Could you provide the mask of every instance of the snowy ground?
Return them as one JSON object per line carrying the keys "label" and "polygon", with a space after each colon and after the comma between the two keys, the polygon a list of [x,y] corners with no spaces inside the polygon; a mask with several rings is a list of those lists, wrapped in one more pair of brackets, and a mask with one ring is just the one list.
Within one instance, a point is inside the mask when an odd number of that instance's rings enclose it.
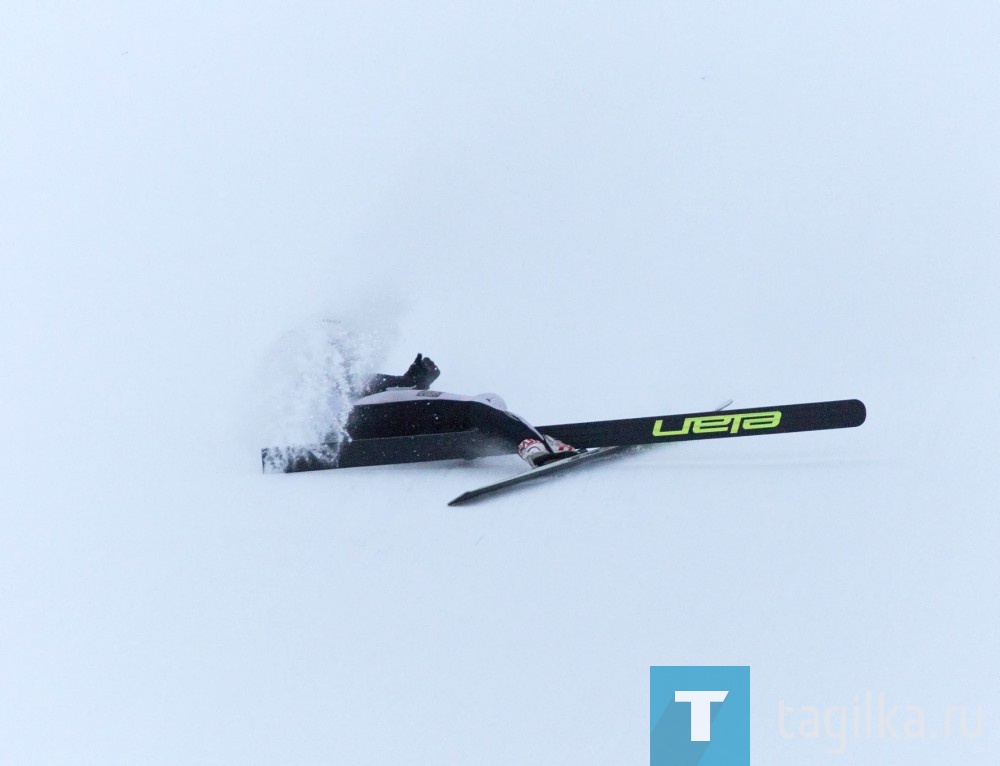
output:
{"label": "snowy ground", "polygon": [[[22,3],[7,11],[0,54],[0,343],[5,361],[0,383],[0,762],[22,764],[647,763],[649,665],[751,665],[755,763],[984,763],[1000,749],[996,451],[1000,218],[996,4],[764,3],[551,6],[420,4],[175,4],[139,10],[99,2],[85,9]],[[464,393],[499,392],[514,411],[541,423],[702,410],[730,397],[741,407],[858,396],[870,413],[862,429],[666,447],[465,509],[444,506],[456,493],[521,469],[517,459],[263,477],[258,465],[294,339],[331,316],[362,330],[370,363],[400,372],[420,350],[442,365],[440,387]],[[897,738],[837,737],[836,721],[808,739],[802,709],[855,708],[869,691],[897,707]],[[966,706],[974,738],[943,731],[949,707]],[[915,707],[927,715],[922,739],[902,735]]]}

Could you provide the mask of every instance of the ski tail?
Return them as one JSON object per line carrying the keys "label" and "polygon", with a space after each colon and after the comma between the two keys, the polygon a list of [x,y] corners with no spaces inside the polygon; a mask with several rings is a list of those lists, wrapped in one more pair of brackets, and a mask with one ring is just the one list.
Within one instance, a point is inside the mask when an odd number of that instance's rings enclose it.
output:
{"label": "ski tail", "polygon": [[286,473],[343,468],[401,464],[426,461],[464,459],[515,452],[517,448],[491,435],[485,434],[476,429],[462,431],[353,440],[337,443],[265,448],[261,450],[263,473]]}
{"label": "ski tail", "polygon": [[737,437],[856,427],[866,420],[866,408],[859,399],[843,400],[739,409],[723,412],[713,411],[676,415],[542,426],[538,430],[581,448],[648,444],[714,438]]}

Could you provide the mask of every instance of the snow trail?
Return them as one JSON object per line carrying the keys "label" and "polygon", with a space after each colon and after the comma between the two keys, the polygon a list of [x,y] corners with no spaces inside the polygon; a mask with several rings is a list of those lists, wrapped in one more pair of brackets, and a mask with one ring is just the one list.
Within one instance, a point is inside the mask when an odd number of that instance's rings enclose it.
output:
{"label": "snow trail", "polygon": [[338,317],[322,316],[307,320],[281,337],[266,354],[262,374],[263,401],[260,410],[263,420],[260,427],[262,445],[299,445],[338,441],[343,438],[352,399],[367,377],[377,370],[383,356],[389,330],[360,326],[358,322]]}

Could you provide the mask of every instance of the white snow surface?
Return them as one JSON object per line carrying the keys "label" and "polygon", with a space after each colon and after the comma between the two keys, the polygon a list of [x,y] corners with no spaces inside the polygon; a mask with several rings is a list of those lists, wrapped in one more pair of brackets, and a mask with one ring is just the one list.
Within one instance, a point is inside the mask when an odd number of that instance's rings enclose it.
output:
{"label": "white snow surface", "polygon": [[[751,665],[754,763],[990,763],[1000,748],[997,453],[1000,253],[1000,91],[996,3],[590,3],[585,5],[181,3],[158,6],[92,3],[85,9],[21,2],[6,10],[0,57],[0,347],[5,353],[0,385],[0,764],[619,764],[648,762],[650,665]],[[870,415],[861,429],[667,446],[468,507],[445,507],[461,491],[523,470],[518,458],[262,476],[259,448],[307,436],[344,413],[328,386],[368,371],[402,372],[419,350],[442,366],[438,387],[459,393],[500,392],[512,410],[540,424],[704,410],[732,396],[737,407],[861,397]],[[850,710],[869,691],[900,707],[894,737],[837,737],[800,728],[804,707]],[[979,737],[945,736],[941,721],[950,705],[984,712]],[[904,707],[927,711],[924,737],[903,736]],[[331,334],[353,343],[347,356],[323,344]],[[782,735],[778,703],[797,708]]]}

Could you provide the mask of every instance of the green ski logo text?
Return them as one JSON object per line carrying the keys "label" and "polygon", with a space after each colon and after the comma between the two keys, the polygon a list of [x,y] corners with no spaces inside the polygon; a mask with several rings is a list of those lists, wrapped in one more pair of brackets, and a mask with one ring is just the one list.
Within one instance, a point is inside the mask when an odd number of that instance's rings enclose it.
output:
{"label": "green ski logo text", "polygon": [[667,431],[663,430],[663,420],[659,419],[654,422],[652,435],[658,437],[682,436],[691,433],[697,434],[718,433],[727,432],[733,434],[743,431],[777,428],[781,419],[781,411],[774,411],[698,416],[685,418],[682,427],[678,430]]}

